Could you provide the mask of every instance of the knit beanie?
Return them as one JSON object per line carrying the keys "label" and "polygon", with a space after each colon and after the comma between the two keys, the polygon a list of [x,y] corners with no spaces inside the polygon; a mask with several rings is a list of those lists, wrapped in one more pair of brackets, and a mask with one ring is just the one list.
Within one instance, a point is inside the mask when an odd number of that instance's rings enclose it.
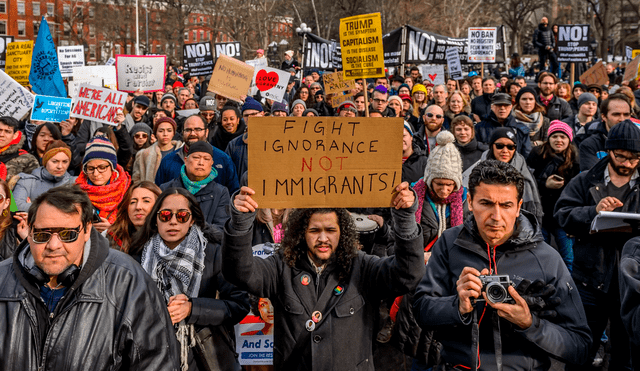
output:
{"label": "knit beanie", "polygon": [[551,135],[557,132],[560,132],[564,134],[569,138],[570,142],[573,140],[573,131],[570,126],[563,122],[559,120],[553,120],[555,121],[551,121],[548,131],[548,137],[551,137]]}
{"label": "knit beanie", "polygon": [[622,150],[626,150],[637,153],[640,152],[640,128],[628,118],[612,127],[609,131],[605,144],[605,150],[613,150],[617,149]]}
{"label": "knit beanie", "polygon": [[317,117],[320,116],[317,110],[316,110],[312,108],[309,108],[305,110],[302,115],[304,117],[306,117],[308,113],[315,113],[313,114]]}
{"label": "knit beanie", "polygon": [[129,132],[129,133],[132,138],[134,137],[136,133],[140,132],[144,132],[145,133],[149,136],[151,135],[151,129],[149,125],[145,123],[136,123],[132,128]]}
{"label": "knit beanie", "polygon": [[247,110],[255,110],[259,112],[263,112],[264,111],[262,105],[257,101],[251,97],[246,97],[246,98],[241,110],[243,112]]}
{"label": "knit beanie", "polygon": [[281,102],[273,102],[271,109],[271,113],[273,114],[275,112],[280,111],[288,113],[289,111],[288,104],[285,99]]}
{"label": "knit beanie", "polygon": [[591,102],[595,102],[597,106],[598,100],[593,94],[588,92],[584,92],[579,96],[578,101],[578,110],[584,103]]}
{"label": "knit beanie", "polygon": [[294,112],[293,111],[293,108],[298,104],[302,104],[305,110],[307,109],[306,104],[303,100],[299,99],[297,99],[291,104],[290,109],[290,113]]}
{"label": "knit beanie", "polygon": [[160,102],[161,106],[162,104],[165,100],[169,99],[173,100],[175,105],[177,105],[177,99],[173,94],[169,93],[165,93],[162,97]]}
{"label": "knit beanie", "polygon": [[48,144],[42,159],[42,165],[45,166],[50,159],[57,154],[61,152],[65,153],[71,161],[72,155],[70,148],[61,140],[54,140]]}
{"label": "knit beanie", "polygon": [[427,90],[425,86],[421,84],[415,84],[413,87],[412,91],[412,95],[419,91],[425,93],[425,95],[427,94]]}
{"label": "knit beanie", "polygon": [[531,93],[535,98],[536,96],[536,90],[535,92],[534,88],[530,87],[526,86],[528,87],[521,88],[517,94],[516,97],[515,101],[517,105],[524,92],[525,93]]}
{"label": "knit beanie", "polygon": [[86,146],[85,153],[82,163],[84,167],[89,161],[98,159],[108,161],[114,171],[117,167],[117,157],[115,148],[111,142],[104,136],[100,135],[97,135],[88,142]]}
{"label": "knit beanie", "polygon": [[427,186],[430,187],[433,180],[438,178],[451,180],[455,182],[457,191],[462,185],[462,160],[459,151],[454,143],[455,139],[454,135],[450,131],[442,130],[436,137],[437,146],[430,152],[425,170],[424,178]]}
{"label": "knit beanie", "polygon": [[506,138],[510,140],[515,144],[517,145],[517,138],[513,128],[507,127],[499,127],[494,130],[490,138],[489,142],[489,146],[491,146],[498,140],[502,138]]}
{"label": "knit beanie", "polygon": [[160,117],[156,122],[153,128],[153,133],[155,134],[157,131],[160,124],[165,123],[169,123],[173,126],[174,132],[174,134],[177,129],[177,125],[174,119],[170,117]]}
{"label": "knit beanie", "polygon": [[413,130],[410,124],[405,120],[403,126],[404,124],[404,129],[406,129],[412,137],[414,135]]}
{"label": "knit beanie", "polygon": [[406,94],[400,94],[399,96],[402,101],[408,101],[412,103],[413,100],[412,99],[410,95]]}
{"label": "knit beanie", "polygon": [[576,82],[573,87],[572,89],[572,93],[574,92],[576,88],[580,88],[583,92],[587,92],[588,90],[587,86],[579,82]]}
{"label": "knit beanie", "polygon": [[395,95],[393,95],[388,98],[388,102],[389,104],[392,100],[396,100],[400,105],[401,108],[402,106],[402,100],[399,96]]}
{"label": "knit beanie", "polygon": [[211,145],[208,142],[204,141],[197,141],[189,146],[189,155],[199,152],[207,153],[213,157],[213,149]]}
{"label": "knit beanie", "polygon": [[340,113],[342,109],[349,107],[353,107],[352,108],[357,110],[357,109],[354,102],[349,100],[343,102],[338,106],[337,111],[338,115]]}

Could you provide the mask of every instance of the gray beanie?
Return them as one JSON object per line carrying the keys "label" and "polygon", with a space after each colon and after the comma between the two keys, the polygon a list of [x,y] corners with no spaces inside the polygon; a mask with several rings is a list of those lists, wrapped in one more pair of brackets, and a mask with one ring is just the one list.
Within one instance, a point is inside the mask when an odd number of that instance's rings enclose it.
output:
{"label": "gray beanie", "polygon": [[437,146],[430,152],[425,170],[424,178],[426,184],[430,189],[433,179],[437,178],[446,179],[454,181],[456,185],[456,191],[462,187],[462,160],[459,151],[454,143],[455,139],[454,135],[450,131],[442,130],[436,137]]}
{"label": "gray beanie", "polygon": [[151,128],[148,124],[144,123],[136,123],[129,132],[130,136],[133,138],[135,134],[139,132],[143,132],[147,134],[149,137],[151,134]]}
{"label": "gray beanie", "polygon": [[598,102],[598,100],[593,94],[586,92],[585,92],[581,94],[578,99],[578,110],[584,103],[591,102],[595,102],[597,106]]}
{"label": "gray beanie", "polygon": [[299,99],[297,99],[291,104],[290,109],[290,113],[294,112],[293,111],[293,108],[298,104],[302,104],[305,110],[307,109],[306,104],[303,100]]}

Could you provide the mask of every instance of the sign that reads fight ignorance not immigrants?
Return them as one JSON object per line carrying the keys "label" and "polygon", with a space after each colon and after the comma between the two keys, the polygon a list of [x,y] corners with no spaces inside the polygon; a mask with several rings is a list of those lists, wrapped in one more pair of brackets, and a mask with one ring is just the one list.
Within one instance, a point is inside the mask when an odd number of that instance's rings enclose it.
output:
{"label": "sign that reads fight ignorance not immigrants", "polygon": [[[248,185],[257,192],[253,197],[262,208],[354,207],[389,207],[395,187],[401,182],[403,119],[399,118],[348,118],[326,117],[253,117],[248,122]],[[273,171],[275,165],[280,171]]]}

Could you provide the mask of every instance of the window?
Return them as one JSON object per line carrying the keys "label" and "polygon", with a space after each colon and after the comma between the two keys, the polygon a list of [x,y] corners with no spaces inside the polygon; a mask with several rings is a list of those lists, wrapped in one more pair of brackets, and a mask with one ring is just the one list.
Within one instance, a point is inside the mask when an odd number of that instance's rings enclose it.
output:
{"label": "window", "polygon": [[0,13],[6,13],[6,1],[0,1]]}
{"label": "window", "polygon": [[61,45],[59,46],[69,46],[69,41],[67,40],[60,40],[59,44]]}
{"label": "window", "polygon": [[22,1],[21,1],[17,3],[17,14],[20,15],[25,15],[25,3]]}
{"label": "window", "polygon": [[70,16],[70,6],[66,4],[64,4],[63,7],[63,15],[65,18],[69,18]]}
{"label": "window", "polygon": [[92,7],[90,7],[89,10],[89,16],[90,18],[94,18],[95,16],[95,9]]}
{"label": "window", "polygon": [[95,25],[90,25],[89,28],[89,37],[94,38],[95,36]]}
{"label": "window", "polygon": [[189,36],[188,32],[184,32],[184,41],[188,41],[189,40]]}
{"label": "window", "polygon": [[65,37],[69,37],[70,33],[70,31],[71,27],[69,25],[65,23],[63,26],[63,34]]}
{"label": "window", "polygon": [[131,49],[131,44],[127,44],[126,47],[126,52],[129,56],[130,55],[132,54]]}
{"label": "window", "polygon": [[17,26],[18,24],[18,36],[26,36],[26,25],[25,21],[18,21]]}
{"label": "window", "polygon": [[122,54],[121,45],[116,45],[116,54]]}
{"label": "window", "polygon": [[55,8],[53,3],[47,3],[47,14],[50,16],[54,16],[55,14]]}
{"label": "window", "polygon": [[197,31],[194,30],[192,33],[192,41],[197,41]]}
{"label": "window", "polygon": [[96,59],[96,46],[94,45],[90,45],[89,48],[89,58],[92,59]]}
{"label": "window", "polygon": [[204,39],[204,32],[202,29],[200,32],[200,41],[203,41]]}
{"label": "window", "polygon": [[33,32],[34,36],[38,34],[39,30],[39,22],[34,22],[33,25]]}
{"label": "window", "polygon": [[34,3],[33,6],[33,15],[36,16],[40,16],[40,4],[38,3]]}
{"label": "window", "polygon": [[0,35],[6,35],[7,31],[6,21],[0,21]]}
{"label": "window", "polygon": [[76,35],[77,33],[78,38],[82,39],[83,31],[83,24],[78,24],[76,28],[77,30]]}

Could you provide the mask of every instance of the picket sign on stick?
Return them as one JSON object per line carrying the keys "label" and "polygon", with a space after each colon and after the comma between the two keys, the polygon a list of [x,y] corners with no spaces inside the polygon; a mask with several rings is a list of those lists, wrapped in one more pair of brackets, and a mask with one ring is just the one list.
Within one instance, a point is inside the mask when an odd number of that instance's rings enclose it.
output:
{"label": "picket sign on stick", "polygon": [[339,72],[330,73],[326,73],[322,75],[324,86],[324,90],[326,94],[339,93],[344,91],[353,89],[355,86],[355,79],[345,80],[343,74],[340,70]]}
{"label": "picket sign on stick", "polygon": [[6,64],[5,69],[6,73],[22,85],[25,86],[29,85],[29,74],[30,74],[34,42],[31,39],[30,41],[14,42],[8,44],[6,50]]}
{"label": "picket sign on stick", "polygon": [[34,100],[34,95],[3,71],[0,69],[0,116],[9,116],[19,120],[26,116],[33,104]]}
{"label": "picket sign on stick", "polygon": [[216,62],[212,76],[207,90],[238,102],[242,102],[250,87],[254,71],[253,67],[241,61],[225,55],[221,55]]}
{"label": "picket sign on stick", "polygon": [[70,116],[78,118],[86,119],[111,125],[116,126],[115,122],[115,117],[118,110],[122,110],[126,102],[127,94],[123,92],[100,87],[93,86],[86,84],[82,84],[79,88],[77,94],[73,99],[72,108]]}
{"label": "picket sign on stick", "polygon": [[263,67],[264,68],[255,69],[253,80],[253,84],[263,97],[279,102],[282,101],[289,81],[290,73],[288,72],[273,68]]}
{"label": "picket sign on stick", "polygon": [[580,82],[586,85],[591,85],[593,84],[602,85],[609,81],[608,75],[607,74],[606,69],[602,61],[600,61],[585,72],[580,76]]}
{"label": "picket sign on stick", "polygon": [[166,56],[148,56],[126,55],[116,55],[116,73],[118,90],[126,92],[135,92],[141,90],[146,93],[164,90],[165,75],[166,67]]}

